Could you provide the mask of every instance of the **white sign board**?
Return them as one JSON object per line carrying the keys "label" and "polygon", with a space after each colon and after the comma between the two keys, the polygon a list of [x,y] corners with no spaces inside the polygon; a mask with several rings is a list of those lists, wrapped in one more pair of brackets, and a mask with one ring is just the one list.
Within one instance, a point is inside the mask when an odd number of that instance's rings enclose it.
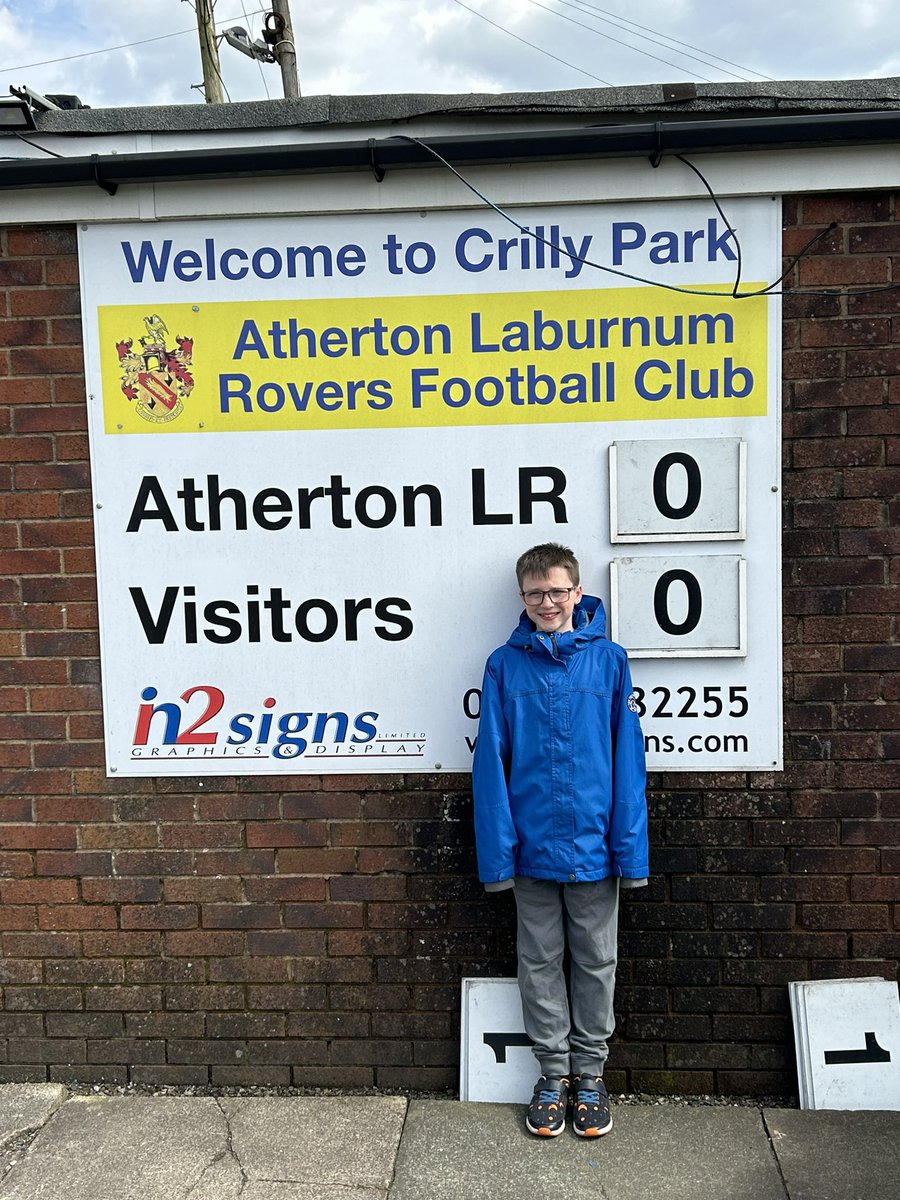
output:
{"label": "white sign board", "polygon": [[518,984],[516,978],[463,978],[462,984],[460,1076],[460,1100],[499,1103],[529,1103],[539,1068],[524,1028]]}
{"label": "white sign board", "polygon": [[612,639],[628,646],[631,657],[659,657],[663,651],[681,657],[743,657],[746,653],[746,573],[744,560],[734,555],[719,554],[702,556],[622,558],[611,563],[612,621]]}
{"label": "white sign board", "polygon": [[[517,212],[529,235],[485,209],[96,224],[80,230],[108,770],[125,775],[268,774],[470,769],[484,659],[510,633],[522,609],[512,567],[522,549],[548,539],[571,545],[582,561],[584,589],[611,605],[610,562],[644,616],[666,613],[669,630],[641,628],[634,666],[651,769],[773,769],[781,760],[779,401],[779,311],[773,296],[731,296],[737,258],[731,235],[705,200],[635,204],[562,205]],[[741,241],[743,290],[751,293],[778,275],[779,206],[770,199],[734,199],[728,213]],[[731,607],[709,636],[691,639],[681,603],[714,615],[721,571]],[[710,569],[695,574],[684,554]]]}
{"label": "white sign board", "polygon": [[791,982],[789,989],[795,1034],[801,1109],[900,1110],[900,1006],[897,983],[876,978]]}

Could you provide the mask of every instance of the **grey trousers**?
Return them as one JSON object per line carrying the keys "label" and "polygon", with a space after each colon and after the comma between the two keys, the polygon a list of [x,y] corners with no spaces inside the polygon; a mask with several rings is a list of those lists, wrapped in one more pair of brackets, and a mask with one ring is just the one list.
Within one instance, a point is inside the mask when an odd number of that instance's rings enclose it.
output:
{"label": "grey trousers", "polygon": [[[608,1040],[614,1030],[613,1001],[617,958],[618,878],[609,878],[596,882],[570,884],[516,876],[515,895],[517,909],[518,977],[526,1035],[531,1039],[542,1073],[552,1076],[583,1074],[602,1076],[608,1053]],[[570,978],[568,991],[562,963],[567,942],[570,955]]]}

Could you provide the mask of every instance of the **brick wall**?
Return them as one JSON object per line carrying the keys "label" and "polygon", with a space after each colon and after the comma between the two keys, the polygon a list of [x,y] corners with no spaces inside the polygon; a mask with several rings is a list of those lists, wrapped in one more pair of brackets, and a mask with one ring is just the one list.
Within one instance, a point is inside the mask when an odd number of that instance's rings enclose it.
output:
{"label": "brick wall", "polygon": [[[3,657],[0,724],[0,1081],[63,1080],[154,1083],[453,1087],[457,1077],[459,979],[466,974],[509,974],[515,968],[511,897],[486,897],[474,881],[468,780],[454,776],[109,781],[103,769],[90,495],[74,229],[8,228],[0,232],[0,653]],[[786,981],[848,974],[896,976],[900,942],[898,554],[898,439],[900,291],[855,297],[815,294],[815,288],[891,283],[900,252],[894,195],[804,197],[786,202],[785,254],[790,258],[823,224],[839,223],[789,277],[802,290],[784,299],[784,546],[786,770],[773,775],[657,776],[652,781],[653,881],[623,903],[618,1037],[608,1076],[614,1088],[769,1094],[796,1090]]]}

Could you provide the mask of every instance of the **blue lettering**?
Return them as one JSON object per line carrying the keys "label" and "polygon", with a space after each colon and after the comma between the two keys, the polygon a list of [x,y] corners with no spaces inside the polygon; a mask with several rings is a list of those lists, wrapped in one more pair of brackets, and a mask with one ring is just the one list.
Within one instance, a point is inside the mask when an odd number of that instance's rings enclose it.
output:
{"label": "blue lettering", "polygon": [[240,745],[249,741],[252,735],[252,725],[253,715],[248,713],[241,713],[235,715],[232,719],[229,726],[231,734],[236,735],[227,737],[227,744]]}
{"label": "blue lettering", "polygon": [[612,259],[614,267],[622,265],[624,253],[638,248],[646,242],[646,228],[638,222],[614,222],[612,226]]}
{"label": "blue lettering", "polygon": [[369,711],[358,714],[354,721],[354,728],[356,731],[352,737],[351,742],[367,742],[372,740],[377,734],[377,728],[374,722],[378,720],[379,713]]}
{"label": "blue lettering", "polygon": [[655,369],[664,375],[671,375],[670,366],[661,360],[648,360],[641,364],[635,374],[635,389],[644,400],[657,401],[664,399],[671,391],[671,384],[665,383],[660,386],[658,390],[653,391],[645,384],[645,377],[648,371]]}
{"label": "blue lettering", "polygon": [[161,257],[157,258],[152,242],[146,240],[141,243],[137,261],[135,260],[131,243],[127,242],[120,243],[132,281],[136,283],[142,282],[148,266],[156,282],[162,282],[166,277],[172,245],[172,239],[165,239],[162,244],[162,250]]}
{"label": "blue lettering", "polygon": [[256,323],[253,319],[246,319],[242,326],[233,354],[235,360],[239,359],[246,353],[255,352],[260,358],[268,359],[269,355],[260,332]]}
{"label": "blue lettering", "polygon": [[191,282],[199,278],[202,271],[202,259],[196,251],[186,250],[177,253],[173,261],[173,273],[182,281]]}
{"label": "blue lettering", "polygon": [[[248,275],[247,256],[245,251],[239,248],[230,248],[222,252],[219,265],[223,277],[232,280],[239,280],[244,278]],[[235,258],[244,265],[235,269],[230,268],[231,258]],[[213,259],[210,255],[210,278],[215,278],[215,268]],[[211,246],[211,241],[207,244]]]}
{"label": "blue lettering", "polygon": [[225,414],[230,412],[230,404],[233,399],[241,402],[244,413],[250,413],[252,409],[252,403],[249,393],[251,382],[250,378],[243,374],[223,375],[219,375],[219,395],[220,411]]}
{"label": "blue lettering", "polygon": [[455,247],[455,256],[458,263],[464,270],[477,273],[488,269],[493,261],[493,256],[490,252],[485,250],[481,259],[471,259],[467,257],[469,240],[480,239],[483,244],[490,245],[493,240],[491,234],[484,229],[472,228],[462,232],[457,239]]}

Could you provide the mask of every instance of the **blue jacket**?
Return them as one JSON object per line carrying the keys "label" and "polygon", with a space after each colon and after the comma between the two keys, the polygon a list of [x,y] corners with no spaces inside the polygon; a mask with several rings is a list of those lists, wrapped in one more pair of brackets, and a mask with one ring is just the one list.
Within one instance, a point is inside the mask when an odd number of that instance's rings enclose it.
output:
{"label": "blue jacket", "polygon": [[561,881],[593,881],[612,876],[643,880],[649,873],[644,748],[625,649],[607,639],[602,601],[585,595],[574,610],[572,631],[554,635],[539,632],[525,613],[506,644],[489,655],[484,673],[479,730],[473,764],[475,822],[480,880],[490,884],[520,875]]}

